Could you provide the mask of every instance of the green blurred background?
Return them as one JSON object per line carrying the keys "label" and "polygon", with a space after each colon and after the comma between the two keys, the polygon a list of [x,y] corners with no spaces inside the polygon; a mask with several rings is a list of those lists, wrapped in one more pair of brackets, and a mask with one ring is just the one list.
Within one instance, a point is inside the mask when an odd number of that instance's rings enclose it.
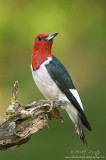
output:
{"label": "green blurred background", "polygon": [[64,160],[66,156],[72,156],[71,150],[76,150],[80,151],[85,150],[93,152],[99,150],[99,156],[106,156],[106,147],[105,143],[106,129],[106,102],[105,104],[106,88],[106,0],[56,0],[52,1],[46,0],[0,0],[0,115],[5,117],[5,111],[10,103],[11,97],[11,90],[15,80],[19,80],[19,99],[21,104],[25,104],[30,103],[35,100],[37,101],[44,98],[37,88],[33,81],[30,69],[30,62],[33,44],[35,36],[40,33],[48,33],[59,32],[59,35],[54,40],[52,51],[57,58],[61,60],[68,70],[72,77],[74,83],[79,92],[81,98],[84,106],[85,112],[90,122],[93,129],[91,133],[85,129],[86,138],[88,142],[88,146],[84,146],[81,141],[77,137],[72,123],[65,111],[61,110],[64,120],[63,124],[56,120],[48,121],[50,129],[44,129],[38,132],[32,138],[28,143],[10,151],[0,152],[0,160],[17,160],[21,159],[30,160],[36,159],[39,160],[43,159],[48,160]]}

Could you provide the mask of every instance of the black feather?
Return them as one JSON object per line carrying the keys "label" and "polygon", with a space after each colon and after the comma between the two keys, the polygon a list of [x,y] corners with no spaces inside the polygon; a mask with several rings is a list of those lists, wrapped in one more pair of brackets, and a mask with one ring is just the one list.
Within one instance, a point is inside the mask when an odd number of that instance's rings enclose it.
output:
{"label": "black feather", "polygon": [[75,88],[72,81],[70,76],[67,70],[66,69],[59,60],[55,57],[54,56],[51,62],[50,60],[50,63],[45,66],[48,72],[51,77],[55,82],[60,89],[66,96],[77,110],[79,114],[79,116],[83,124],[87,129],[91,131],[92,130],[90,125],[80,105],[76,99],[70,91],[69,89],[75,89]]}
{"label": "black feather", "polygon": [[85,135],[83,128],[82,122],[78,114],[78,118],[77,116],[78,120],[76,124],[75,122],[75,126],[77,134],[82,141],[83,143],[87,145],[87,143]]}

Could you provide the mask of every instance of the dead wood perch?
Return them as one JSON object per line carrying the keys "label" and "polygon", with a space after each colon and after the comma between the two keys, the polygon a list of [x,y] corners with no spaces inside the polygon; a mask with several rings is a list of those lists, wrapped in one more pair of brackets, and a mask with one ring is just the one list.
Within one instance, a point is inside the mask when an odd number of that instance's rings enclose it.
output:
{"label": "dead wood perch", "polygon": [[[54,107],[50,113],[46,112],[48,111],[50,107],[50,103],[48,102],[34,102],[25,106],[22,106],[18,101],[18,82],[16,81],[13,88],[12,93],[11,105],[8,108],[6,112],[8,116],[7,116],[5,121],[3,121],[0,125],[0,150],[7,150],[21,145],[22,144],[26,143],[30,139],[33,134],[42,129],[49,126],[48,125],[46,118],[45,119],[44,114],[48,114],[49,119],[55,118],[61,121],[62,123],[63,119],[62,116],[61,116],[57,107]],[[28,120],[29,120],[29,122],[25,121]]]}

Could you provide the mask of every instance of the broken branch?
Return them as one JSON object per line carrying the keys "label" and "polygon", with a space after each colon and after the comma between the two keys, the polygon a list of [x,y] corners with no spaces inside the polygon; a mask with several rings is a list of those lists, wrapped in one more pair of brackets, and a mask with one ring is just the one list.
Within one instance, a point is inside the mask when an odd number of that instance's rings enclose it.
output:
{"label": "broken branch", "polygon": [[[21,145],[29,141],[29,140],[32,136],[34,134],[40,130],[46,127],[47,128],[49,127],[46,119],[44,116],[45,113],[49,118],[50,119],[55,118],[62,122],[63,120],[63,119],[57,108],[57,107],[54,106],[51,112],[46,112],[48,111],[50,107],[50,103],[48,102],[34,102],[30,104],[24,106],[19,103],[18,98],[18,81],[16,81],[13,87],[12,92],[12,96],[11,103],[8,108],[6,112],[8,116],[6,118],[0,125],[0,150],[7,150]],[[29,120],[29,122],[25,121],[28,120]]]}

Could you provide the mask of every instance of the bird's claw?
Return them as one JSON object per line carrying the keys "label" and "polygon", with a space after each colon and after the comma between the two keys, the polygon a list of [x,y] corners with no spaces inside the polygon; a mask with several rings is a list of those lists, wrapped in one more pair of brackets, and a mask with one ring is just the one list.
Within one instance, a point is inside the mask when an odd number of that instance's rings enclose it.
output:
{"label": "bird's claw", "polygon": [[53,110],[54,104],[55,103],[61,103],[61,101],[59,100],[39,100],[42,102],[50,102],[51,104],[50,109],[46,112],[51,112],[52,108]]}
{"label": "bird's claw", "polygon": [[52,100],[48,101],[52,104],[51,105],[48,111],[46,112],[51,112],[52,108],[53,110],[54,105],[54,101]]}

